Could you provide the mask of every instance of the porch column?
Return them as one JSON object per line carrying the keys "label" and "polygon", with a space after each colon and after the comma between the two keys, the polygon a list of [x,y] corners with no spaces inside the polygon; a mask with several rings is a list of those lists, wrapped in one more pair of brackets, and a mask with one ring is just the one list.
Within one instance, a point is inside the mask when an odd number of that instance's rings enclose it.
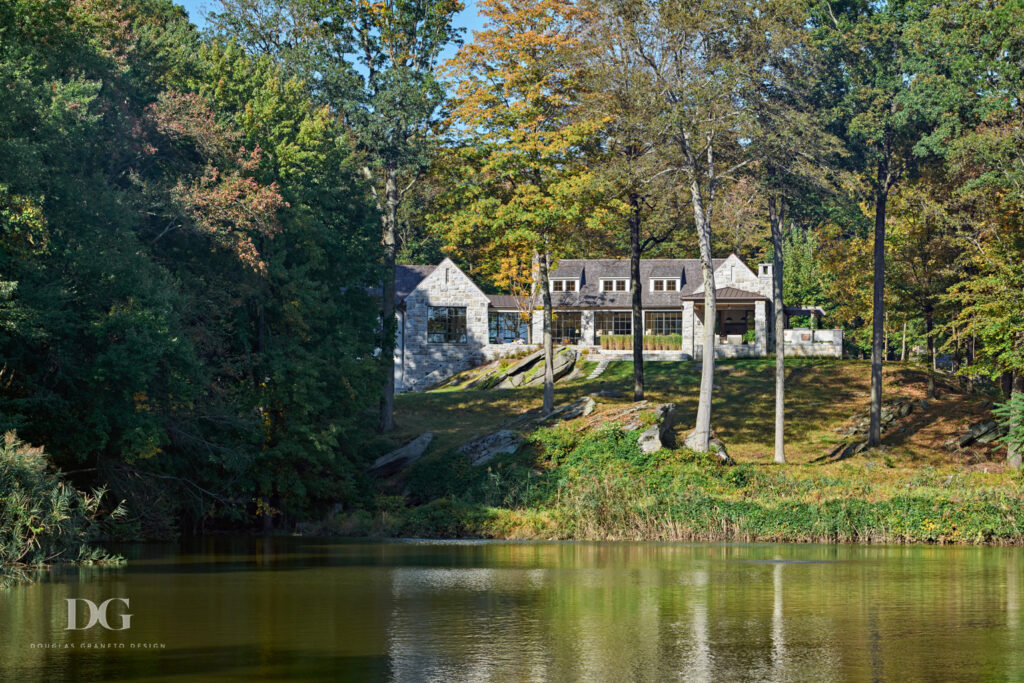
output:
{"label": "porch column", "polygon": [[543,345],[543,308],[539,308],[532,311],[531,330],[531,343],[537,345]]}
{"label": "porch column", "polygon": [[694,345],[695,323],[694,302],[690,301],[684,301],[682,315],[682,337],[681,352],[694,356]]}
{"label": "porch column", "polygon": [[595,322],[596,318],[595,311],[591,310],[582,310],[581,314],[580,346],[590,346],[596,344],[595,333]]}
{"label": "porch column", "polygon": [[755,341],[759,348],[759,351],[762,355],[767,354],[768,345],[767,341],[767,302],[763,300],[759,300],[755,302]]}

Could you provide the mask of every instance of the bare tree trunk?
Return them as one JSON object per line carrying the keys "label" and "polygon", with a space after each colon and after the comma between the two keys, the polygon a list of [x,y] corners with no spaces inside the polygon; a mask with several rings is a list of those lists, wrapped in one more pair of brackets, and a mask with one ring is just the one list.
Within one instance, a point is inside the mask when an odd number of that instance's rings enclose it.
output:
{"label": "bare tree trunk", "polygon": [[927,341],[927,346],[929,358],[929,364],[927,384],[927,398],[935,399],[935,388],[936,352],[933,334],[934,322],[934,317],[930,309],[925,312],[925,317]]}
{"label": "bare tree trunk", "polygon": [[553,315],[551,291],[549,281],[549,267],[550,255],[545,252],[539,259],[539,266],[540,284],[543,306],[542,320],[544,360],[545,367],[544,372],[544,392],[542,412],[546,415],[552,412],[554,408],[553,347],[552,328],[552,321]]}
{"label": "bare tree trunk", "polygon": [[901,352],[900,358],[901,362],[905,362],[907,359],[907,322],[904,318],[902,329],[902,333]]}
{"label": "bare tree trunk", "polygon": [[[1007,462],[1009,468],[1016,470],[1020,470],[1024,461],[1024,444],[1016,443],[1009,443],[1007,450]],[[1021,395],[1024,395],[1024,374],[1017,373],[1012,383],[1011,396],[1011,401],[1016,397],[1020,400]],[[1024,416],[1018,414],[1011,419],[1010,427],[1011,431],[1024,420]]]}
{"label": "bare tree trunk", "polygon": [[701,379],[696,424],[692,433],[687,437],[685,445],[693,451],[708,452],[711,433],[711,415],[713,392],[715,357],[715,322],[717,314],[714,272],[711,254],[711,226],[706,214],[698,183],[692,182],[692,199],[698,235],[703,280],[705,305]]}
{"label": "bare tree trunk", "polygon": [[644,397],[643,338],[644,329],[643,325],[642,290],[640,277],[641,239],[640,230],[641,216],[640,198],[634,194],[630,194],[630,200],[631,212],[629,220],[630,236],[630,260],[632,312],[632,337],[634,392],[633,397],[635,402],[642,401]]}
{"label": "bare tree trunk", "polygon": [[879,446],[881,441],[882,371],[882,363],[884,328],[885,224],[887,194],[884,165],[880,163],[878,173],[878,186],[876,190],[875,204],[874,258],[873,308],[872,321],[871,396],[868,446]]}
{"label": "bare tree trunk", "polygon": [[394,364],[395,326],[395,283],[397,248],[396,230],[399,195],[397,184],[397,172],[393,169],[389,169],[386,176],[385,191],[386,204],[382,218],[384,257],[384,266],[381,307],[381,331],[382,336],[380,346],[386,379],[380,403],[380,416],[379,427],[382,432],[394,430],[394,419],[393,414],[395,385]]}
{"label": "bare tree trunk", "polygon": [[784,334],[785,316],[783,297],[783,243],[782,228],[786,208],[785,199],[781,198],[777,205],[775,196],[769,196],[768,203],[773,251],[773,305],[775,313],[775,354],[776,358],[775,379],[776,381],[774,462],[785,463],[784,433],[785,419],[785,348]]}
{"label": "bare tree trunk", "polygon": [[889,348],[888,325],[888,312],[886,311],[884,316],[883,325],[883,336],[884,340],[883,355],[883,362],[889,360]]}

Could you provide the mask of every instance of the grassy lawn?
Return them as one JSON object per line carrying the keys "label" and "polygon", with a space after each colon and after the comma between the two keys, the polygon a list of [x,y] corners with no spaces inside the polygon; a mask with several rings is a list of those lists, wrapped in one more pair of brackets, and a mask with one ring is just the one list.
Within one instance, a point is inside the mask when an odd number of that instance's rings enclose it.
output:
{"label": "grassy lawn", "polygon": [[[790,359],[787,363],[787,405],[786,418],[787,456],[791,463],[805,463],[820,456],[841,439],[834,429],[848,422],[853,415],[868,411],[870,382],[869,361],[818,359]],[[970,423],[987,416],[981,408],[990,397],[963,395],[940,383],[940,397],[922,410],[918,401],[926,396],[926,372],[910,364],[890,363],[884,367],[884,398],[907,397],[915,399],[915,411],[901,423],[906,431],[887,433],[883,439],[885,453],[901,465],[978,465],[976,452],[950,453],[941,448],[942,443],[963,431]],[[392,444],[401,444],[428,430],[435,433],[434,451],[443,451],[474,437],[500,429],[502,424],[542,404],[541,386],[508,390],[449,390],[397,396],[395,412],[398,429],[391,437]],[[769,462],[772,457],[774,421],[774,359],[742,359],[718,363],[711,425],[739,462]],[[679,408],[679,435],[692,427],[696,412],[699,377],[699,364],[662,361],[645,363],[646,397],[653,403],[675,402]],[[632,397],[632,362],[613,362],[597,380],[582,379],[556,384],[556,404],[562,404],[596,391],[614,391]],[[630,399],[601,399],[604,404],[626,403]],[[1002,468],[997,461],[979,465],[993,469]],[[584,377],[595,364],[584,365]]]}
{"label": "grassy lawn", "polygon": [[[629,405],[630,398],[599,399],[595,415],[533,432],[527,446],[484,467],[474,467],[453,449],[465,441],[499,429],[542,403],[542,388],[470,390],[455,388],[397,397],[395,414],[399,430],[388,438],[392,447],[430,430],[436,437],[428,454],[403,474],[384,484],[372,509],[346,512],[323,531],[353,535],[660,540],[728,540],[986,543],[1024,543],[1024,477],[1003,467],[1004,447],[977,446],[951,452],[941,445],[979,419],[988,418],[991,397],[964,393],[940,380],[938,398],[925,400],[927,374],[919,367],[891,362],[884,368],[884,398],[911,398],[915,409],[883,436],[883,445],[839,462],[813,462],[842,439],[836,430],[867,410],[869,402],[869,364],[865,361],[793,359],[787,363],[787,465],[772,464],[774,365],[773,360],[722,361],[717,370],[712,425],[739,465],[727,468],[712,457],[672,448],[644,455],[636,445],[636,432],[626,433],[600,415]],[[645,366],[648,401],[678,405],[677,440],[693,426],[699,385],[699,368],[692,363],[652,362]],[[632,395],[632,363],[612,363],[599,379],[567,381],[556,385],[556,406],[600,390]]]}

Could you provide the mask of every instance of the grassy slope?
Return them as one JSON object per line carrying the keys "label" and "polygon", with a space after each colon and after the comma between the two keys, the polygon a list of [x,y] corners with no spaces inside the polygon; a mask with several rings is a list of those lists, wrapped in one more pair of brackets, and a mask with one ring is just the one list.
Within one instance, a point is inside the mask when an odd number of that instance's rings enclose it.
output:
{"label": "grassy slope", "polygon": [[[834,429],[868,406],[869,368],[867,362],[808,359],[790,360],[787,381],[787,466],[770,465],[773,424],[773,360],[741,360],[719,365],[712,424],[741,466],[729,469],[680,449],[642,457],[630,440],[608,434],[586,436],[569,424],[556,433],[542,433],[538,442],[485,471],[467,466],[450,450],[467,439],[499,429],[502,423],[540,405],[541,388],[494,391],[449,390],[402,396],[396,401],[397,444],[429,430],[437,435],[430,453],[402,484],[428,505],[407,509],[395,498],[384,498],[373,515],[342,523],[352,531],[413,535],[466,535],[564,538],[618,538],[924,541],[1017,543],[1024,538],[1016,517],[1024,507],[1021,475],[1004,471],[998,450],[982,448],[948,452],[940,445],[983,416],[986,397],[963,395],[940,383],[940,397],[923,410],[915,399],[915,411],[883,438],[883,447],[839,463],[811,464],[840,439]],[[692,364],[652,362],[646,368],[648,398],[653,402],[674,402],[680,407],[679,436],[693,422],[699,376]],[[562,403],[601,389],[631,394],[631,363],[613,363],[601,378],[559,384],[556,401]],[[885,397],[924,398],[926,375],[910,365],[888,364],[885,370]],[[621,399],[601,402],[599,412],[628,401]]]}

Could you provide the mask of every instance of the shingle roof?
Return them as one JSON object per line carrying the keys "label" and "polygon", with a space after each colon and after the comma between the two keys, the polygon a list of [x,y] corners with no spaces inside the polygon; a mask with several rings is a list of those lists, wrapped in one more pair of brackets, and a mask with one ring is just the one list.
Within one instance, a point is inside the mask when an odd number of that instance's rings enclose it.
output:
{"label": "shingle roof", "polygon": [[[732,287],[724,287],[716,290],[716,300],[767,300],[767,297],[760,294]],[[704,297],[704,292],[688,294],[682,298],[686,300],[703,301]]]}
{"label": "shingle roof", "polygon": [[416,287],[419,283],[434,271],[438,267],[435,265],[396,265],[396,304],[402,302]]}
{"label": "shingle roof", "polygon": [[492,294],[487,294],[491,307],[504,310],[520,310],[520,302],[518,297],[510,295]]}
{"label": "shingle roof", "polygon": [[[557,308],[630,308],[632,300],[631,292],[600,292],[600,282],[601,278],[629,278],[630,264],[628,259],[562,259],[549,278],[573,277],[562,273],[582,273],[583,277],[579,292],[553,292],[553,305]],[[699,259],[642,259],[640,263],[640,276],[643,289],[641,298],[644,308],[679,308],[684,298],[702,284],[701,264]],[[651,292],[649,284],[651,277],[681,279],[680,291],[670,292]],[[726,259],[712,259],[713,267],[717,269]],[[755,297],[759,295],[746,293],[748,297]]]}

